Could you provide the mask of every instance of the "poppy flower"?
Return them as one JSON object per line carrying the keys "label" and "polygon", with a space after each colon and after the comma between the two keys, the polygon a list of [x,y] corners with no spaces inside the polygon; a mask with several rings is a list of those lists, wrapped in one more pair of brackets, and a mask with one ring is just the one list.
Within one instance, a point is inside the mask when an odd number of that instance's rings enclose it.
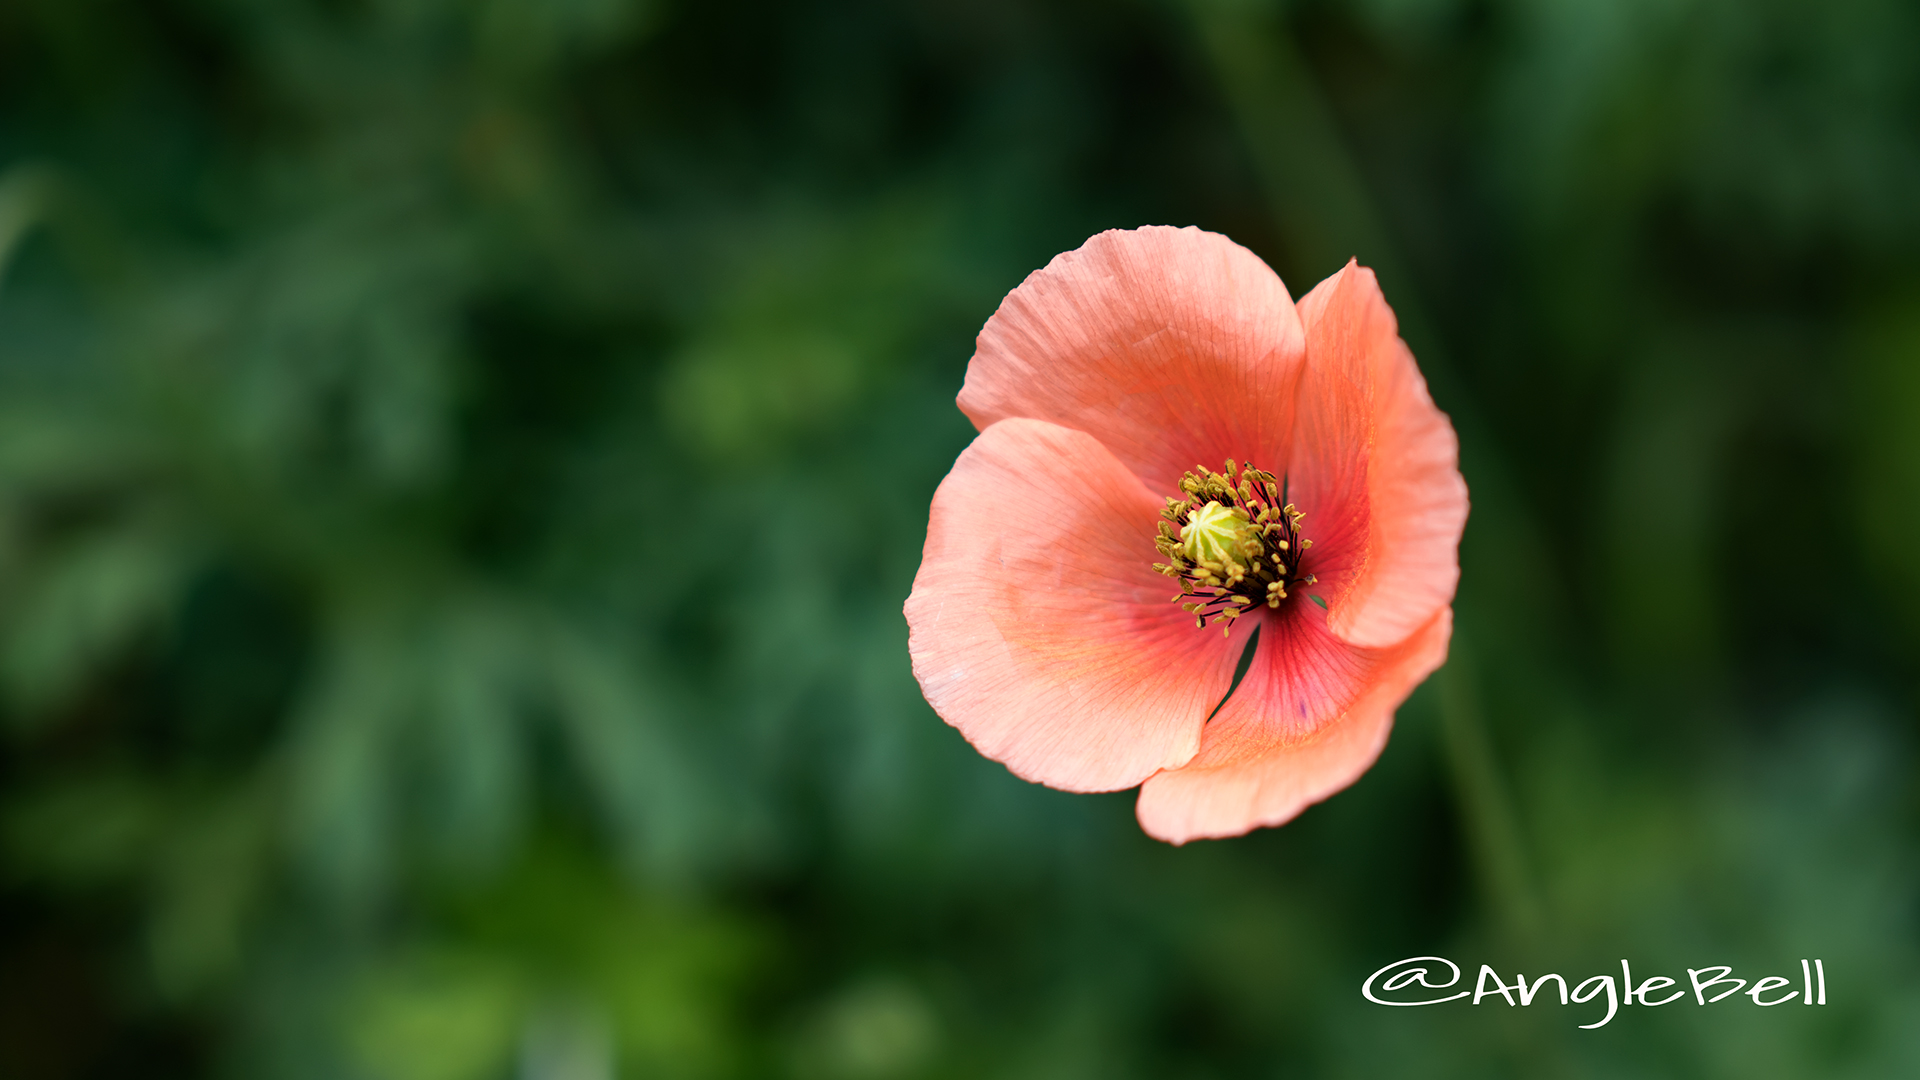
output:
{"label": "poppy flower", "polygon": [[[905,606],[913,670],[930,705],[982,753],[1027,779],[1077,793],[1140,787],[1136,816],[1150,835],[1176,843],[1280,824],[1356,780],[1380,754],[1399,703],[1446,658],[1467,497],[1451,423],[1435,406],[1371,271],[1351,263],[1296,302],[1260,258],[1223,236],[1186,227],[1104,232],[1034,273],[1009,294],[982,330],[957,403],[980,431],[934,494],[923,560]],[[1243,682],[1227,697],[1242,651],[1257,626],[1258,640]]]}

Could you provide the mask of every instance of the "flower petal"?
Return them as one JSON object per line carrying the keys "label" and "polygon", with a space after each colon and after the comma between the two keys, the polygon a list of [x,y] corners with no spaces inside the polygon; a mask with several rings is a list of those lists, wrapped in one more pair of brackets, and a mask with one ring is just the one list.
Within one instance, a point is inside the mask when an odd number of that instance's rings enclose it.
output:
{"label": "flower petal", "polygon": [[990,426],[964,451],[935,494],[922,564],[905,607],[913,668],[929,704],[982,752],[1024,778],[1072,791],[1118,790],[1193,758],[1208,714],[1229,688],[1245,635],[1197,630],[1192,616],[1170,601],[1179,586],[1151,569],[1161,501],[1089,434],[1039,421],[1012,418]]}
{"label": "flower petal", "polygon": [[1187,766],[1158,773],[1143,784],[1135,812],[1149,835],[1178,844],[1197,838],[1236,836],[1258,827],[1283,824],[1308,806],[1350,785],[1377,759],[1391,727],[1394,711],[1417,684],[1444,661],[1451,630],[1451,608],[1443,608],[1404,642],[1385,650],[1355,648],[1332,637],[1318,618],[1268,619],[1249,674],[1204,732],[1202,751]]}
{"label": "flower petal", "polygon": [[958,404],[981,430],[1009,416],[1042,419],[1090,433],[1156,492],[1175,493],[1178,478],[1198,463],[1217,470],[1230,457],[1278,472],[1286,460],[1296,382],[1305,348],[1300,321],[1282,281],[1253,253],[1220,235],[1193,228],[1151,227],[1100,233],[1078,249],[1058,256],[1011,292],[980,333]]}
{"label": "flower petal", "polygon": [[1457,549],[1468,510],[1467,489],[1457,467],[1457,440],[1448,418],[1435,407],[1411,353],[1397,334],[1397,321],[1381,294],[1372,271],[1351,263],[1303,297],[1299,309],[1306,330],[1308,363],[1302,379],[1290,470],[1295,499],[1308,515],[1305,530],[1323,554],[1308,568],[1321,579],[1320,594],[1328,601],[1331,631],[1346,642],[1376,647],[1394,644],[1425,624],[1453,598],[1458,579]]}

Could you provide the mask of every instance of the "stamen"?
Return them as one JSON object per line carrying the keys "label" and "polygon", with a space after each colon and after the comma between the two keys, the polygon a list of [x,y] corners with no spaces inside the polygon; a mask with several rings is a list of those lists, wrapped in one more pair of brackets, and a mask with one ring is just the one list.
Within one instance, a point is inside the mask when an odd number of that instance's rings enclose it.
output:
{"label": "stamen", "polygon": [[1232,621],[1260,605],[1276,609],[1289,595],[1289,585],[1316,583],[1313,575],[1300,573],[1300,563],[1312,543],[1298,534],[1305,514],[1290,503],[1282,504],[1284,485],[1271,474],[1229,458],[1221,474],[1199,467],[1181,477],[1178,486],[1187,498],[1166,500],[1154,547],[1168,562],[1152,564],[1156,571],[1181,581],[1183,592],[1174,597],[1202,628],[1210,621],[1226,623],[1222,632],[1230,632]]}

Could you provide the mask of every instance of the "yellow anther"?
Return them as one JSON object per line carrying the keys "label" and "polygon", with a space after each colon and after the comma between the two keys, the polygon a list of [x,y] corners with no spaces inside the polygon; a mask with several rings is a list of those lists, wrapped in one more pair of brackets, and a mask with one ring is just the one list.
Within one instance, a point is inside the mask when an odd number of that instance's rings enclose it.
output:
{"label": "yellow anther", "polygon": [[1181,581],[1185,591],[1174,599],[1203,626],[1220,621],[1226,633],[1234,620],[1262,602],[1275,609],[1289,596],[1288,585],[1314,582],[1312,576],[1297,576],[1301,554],[1311,545],[1298,534],[1304,515],[1295,504],[1282,502],[1282,489],[1274,475],[1229,458],[1223,473],[1199,467],[1179,480],[1178,488],[1186,498],[1166,500],[1154,543],[1167,562],[1153,564],[1155,569]]}

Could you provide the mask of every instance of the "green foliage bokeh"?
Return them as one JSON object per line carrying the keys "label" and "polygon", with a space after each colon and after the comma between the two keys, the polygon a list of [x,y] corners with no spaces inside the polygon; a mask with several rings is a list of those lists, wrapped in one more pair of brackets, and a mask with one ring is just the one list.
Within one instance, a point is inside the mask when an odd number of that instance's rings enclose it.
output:
{"label": "green foliage bokeh", "polygon": [[[654,0],[10,0],[0,28],[0,1076],[599,1080],[623,1077],[1888,1077],[1920,1074],[1920,876],[1913,780],[1920,561],[1920,11],[1900,0],[1070,0],[701,4]],[[1453,661],[1405,707],[1384,760],[1356,786],[1282,829],[1174,850],[1139,835],[1128,795],[1070,796],[1023,784],[974,752],[924,705],[907,665],[903,617],[933,489],[972,432],[953,404],[978,326],[1024,274],[1103,228],[1197,223],[1252,246],[1300,293],[1352,256],[1374,267],[1461,441],[1472,499]],[[1534,974],[1724,965],[1782,975],[1819,955],[1835,985],[1827,1009],[1642,1009],[1588,1032],[1558,1006],[1378,1009],[1358,984],[1388,960],[1432,952]]]}

